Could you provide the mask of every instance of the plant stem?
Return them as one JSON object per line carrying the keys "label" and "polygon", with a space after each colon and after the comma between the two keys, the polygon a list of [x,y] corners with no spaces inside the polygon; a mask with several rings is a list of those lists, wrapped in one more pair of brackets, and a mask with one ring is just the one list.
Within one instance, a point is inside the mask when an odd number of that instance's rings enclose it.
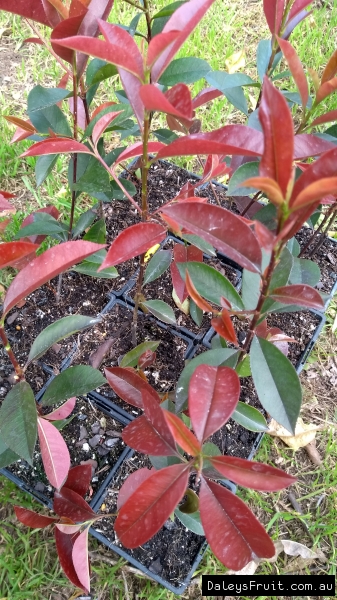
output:
{"label": "plant stem", "polygon": [[20,381],[24,379],[24,372],[22,368],[19,364],[11,348],[9,341],[7,337],[3,326],[3,322],[1,322],[0,325],[0,337],[3,343],[4,347],[13,366],[16,374],[14,378],[18,380],[16,381]]}
{"label": "plant stem", "polygon": [[108,172],[129,200],[136,210],[140,213],[142,212],[141,209],[132,197],[127,191],[123,185],[118,178],[113,169],[110,169],[108,165],[104,162],[103,158],[100,155],[96,149],[95,152],[95,156]]}
{"label": "plant stem", "polygon": [[151,18],[150,11],[149,7],[148,0],[143,0],[144,4],[144,10],[146,18],[148,35],[147,34],[147,39],[148,43],[150,42],[152,37],[151,24]]}
{"label": "plant stem", "polygon": [[[78,137],[78,107],[77,103],[78,97],[78,83],[76,63],[76,53],[74,53],[73,66],[73,136],[76,141]],[[72,190],[72,195],[71,209],[68,236],[68,240],[71,238],[73,225],[75,207],[76,199],[76,191]],[[77,183],[76,182],[77,176],[77,156],[76,152],[73,156],[73,184]]]}
{"label": "plant stem", "polygon": [[336,215],[337,207],[335,205],[334,209],[330,215],[330,217],[324,228],[321,232],[321,238],[317,244],[309,254],[310,259],[313,255],[314,255],[323,243],[326,238],[326,234],[334,220]]}
{"label": "plant stem", "polygon": [[27,19],[25,19],[25,20],[28,25],[37,36],[42,42],[49,52],[61,66],[68,74],[70,76],[72,75],[70,70],[68,68],[60,58],[54,51],[51,47],[49,47],[46,41],[41,34],[34,24]]}
{"label": "plant stem", "polygon": [[258,198],[261,193],[262,192],[258,191],[251,200],[242,212],[241,214],[240,212],[240,216],[244,216],[255,202],[256,202]]}
{"label": "plant stem", "polygon": [[[146,110],[144,119],[143,142],[143,154],[142,177],[142,221],[146,221],[148,212],[148,173],[149,169],[148,160],[148,142],[150,130],[150,122],[148,113]],[[138,309],[144,277],[145,265],[145,253],[143,253],[140,258],[140,268],[137,283],[137,287],[135,297],[135,306],[133,314],[132,333],[132,342],[135,346],[137,343],[137,325]]]}
{"label": "plant stem", "polygon": [[144,7],[137,3],[132,0],[125,0],[123,1],[138,9],[142,11],[142,12],[146,12],[146,9]]}

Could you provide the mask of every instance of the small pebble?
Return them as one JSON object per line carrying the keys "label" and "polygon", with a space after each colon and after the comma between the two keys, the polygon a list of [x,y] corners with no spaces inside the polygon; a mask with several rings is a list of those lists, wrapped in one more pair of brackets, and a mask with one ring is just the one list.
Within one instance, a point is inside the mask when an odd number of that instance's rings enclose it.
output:
{"label": "small pebble", "polygon": [[159,558],[158,558],[149,566],[149,570],[154,573],[156,574],[160,574],[162,572],[163,568]]}
{"label": "small pebble", "polygon": [[164,524],[164,528],[170,531],[176,529],[177,526],[175,522],[170,519],[168,519]]}
{"label": "small pebble", "polygon": [[87,452],[90,451],[90,447],[88,443],[84,443],[82,447],[83,451]]}
{"label": "small pebble", "polygon": [[91,424],[91,429],[92,433],[97,434],[98,434],[100,429],[101,429],[100,423],[98,422],[97,422],[92,425]]}
{"label": "small pebble", "polygon": [[83,439],[88,437],[88,432],[86,428],[86,427],[81,425],[80,428],[80,435],[79,440],[83,440]]}
{"label": "small pebble", "polygon": [[118,438],[109,438],[105,440],[104,445],[109,448],[113,447],[118,441]]}
{"label": "small pebble", "polygon": [[92,448],[96,447],[99,443],[101,439],[101,435],[99,434],[98,434],[93,437],[89,439],[89,444]]}
{"label": "small pebble", "polygon": [[97,453],[101,456],[106,456],[110,451],[110,449],[108,448],[103,448],[102,446],[98,446],[97,449]]}
{"label": "small pebble", "polygon": [[86,420],[87,419],[87,415],[83,414],[79,414],[81,415],[78,415],[78,419],[82,421]]}

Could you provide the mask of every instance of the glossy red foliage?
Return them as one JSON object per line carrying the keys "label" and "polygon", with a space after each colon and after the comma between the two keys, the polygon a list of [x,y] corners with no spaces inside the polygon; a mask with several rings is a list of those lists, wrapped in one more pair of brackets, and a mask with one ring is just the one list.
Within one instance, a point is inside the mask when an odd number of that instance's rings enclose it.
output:
{"label": "glossy red foliage", "polygon": [[159,224],[147,222],[143,222],[129,227],[120,233],[111,245],[106,257],[98,271],[121,263],[145,252],[155,245],[161,242],[166,237],[166,229]]}

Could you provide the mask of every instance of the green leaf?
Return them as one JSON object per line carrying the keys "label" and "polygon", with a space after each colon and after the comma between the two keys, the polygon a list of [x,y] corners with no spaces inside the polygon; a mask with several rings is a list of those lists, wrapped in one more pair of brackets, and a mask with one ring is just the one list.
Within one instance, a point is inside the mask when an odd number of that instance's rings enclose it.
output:
{"label": "green leaf", "polygon": [[104,108],[91,120],[89,124],[84,133],[83,138],[86,138],[91,136],[93,129],[95,125],[103,116],[112,112],[124,111],[116,117],[114,121],[115,126],[116,125],[121,123],[133,115],[131,107],[127,104],[114,104],[116,105],[111,105]]}
{"label": "green leaf", "polygon": [[286,246],[291,253],[294,257],[298,257],[298,256],[300,252],[300,246],[298,242],[295,237],[293,237],[288,241],[287,246]]}
{"label": "green leaf", "polygon": [[90,209],[83,213],[82,213],[72,231],[72,235],[73,239],[75,239],[86,229],[94,222],[97,217],[97,215],[95,211],[91,209]]}
{"label": "green leaf", "polygon": [[98,370],[86,365],[78,365],[67,369],[54,378],[49,385],[42,399],[41,404],[49,406],[49,405],[56,404],[71,397],[86,394],[98,387],[108,382]]}
{"label": "green leaf", "polygon": [[246,429],[256,432],[262,432],[268,430],[268,426],[266,421],[263,415],[255,408],[249,405],[239,401],[237,406],[232,416],[233,420],[244,427]]}
{"label": "green leaf", "polygon": [[28,363],[39,358],[55,343],[99,322],[101,319],[88,316],[78,315],[71,315],[60,319],[48,326],[38,335],[33,344],[30,351],[27,362]]}
{"label": "green leaf", "polygon": [[73,415],[65,419],[59,420],[53,420],[52,423],[59,431],[65,428],[75,417],[75,415]]}
{"label": "green leaf", "polygon": [[211,69],[210,65],[203,59],[192,57],[186,57],[182,58],[179,58],[171,62],[160,78],[159,84],[166,86],[172,86],[178,83],[182,83],[189,84],[194,83],[207,75]]}
{"label": "green leaf", "polygon": [[227,90],[223,92],[224,95],[230,103],[243,113],[248,116],[248,107],[246,99],[243,91],[241,87],[236,87]]}
{"label": "green leaf", "polygon": [[151,463],[156,470],[159,470],[165,468],[174,464],[178,464],[182,461],[178,458],[180,457],[172,456],[149,456]]}
{"label": "green leaf", "polygon": [[95,223],[85,235],[83,238],[84,240],[89,241],[95,242],[101,244],[105,244],[106,242],[106,227],[105,220],[101,219]]}
{"label": "green leaf", "polygon": [[221,455],[221,451],[220,450],[214,443],[210,442],[207,442],[203,444],[202,448],[202,452],[203,456],[208,456],[208,457]]}
{"label": "green leaf", "polygon": [[40,212],[34,214],[34,221],[28,225],[19,230],[13,239],[17,239],[34,235],[55,235],[63,237],[63,235],[68,229],[66,225],[58,222],[56,219],[47,213]]}
{"label": "green leaf", "polygon": [[167,129],[159,129],[154,131],[153,132],[154,136],[161,142],[167,144],[171,143],[172,142],[179,137],[179,136],[172,131]]}
{"label": "green leaf", "polygon": [[101,193],[110,194],[111,192],[110,180],[109,175],[105,168],[101,165],[95,157],[90,157],[87,167],[82,176],[77,179],[76,183],[71,184],[71,189],[77,191],[83,191],[91,196],[96,197],[97,194]]}
{"label": "green leaf", "polygon": [[239,354],[236,350],[226,348],[222,349],[216,349],[207,351],[196,357],[190,360],[183,370],[179,378],[176,389],[176,411],[177,413],[183,410],[187,407],[188,391],[190,380],[197,366],[204,364],[215,366],[227,366],[233,368],[236,366]]}
{"label": "green leaf", "polygon": [[[115,181],[111,181],[110,187],[111,191],[110,193],[113,200],[114,199],[119,200],[123,200],[127,198],[124,193],[119,186]],[[136,195],[137,191],[137,189],[133,183],[127,179],[119,178],[122,184],[126,190],[132,197]]]}
{"label": "green leaf", "polygon": [[57,161],[58,155],[56,154],[52,154],[48,155],[42,156],[37,157],[35,165],[35,169],[36,183],[38,187],[43,183],[52,170]]}
{"label": "green leaf", "polygon": [[257,220],[264,224],[267,228],[271,230],[275,230],[277,226],[277,212],[276,207],[272,204],[268,204],[256,213],[252,218],[252,220]]}
{"label": "green leaf", "polygon": [[126,146],[121,146],[123,147],[118,147],[113,150],[104,156],[104,162],[109,166],[110,166],[115,163],[115,162],[120,154],[126,149]]}
{"label": "green leaf", "polygon": [[282,425],[294,435],[294,432],[301,405],[302,397],[301,385],[295,369],[288,359],[276,346],[264,339],[255,336],[252,343],[250,353],[250,360],[253,379],[260,402],[265,409],[278,423]]}
{"label": "green leaf", "polygon": [[251,162],[245,163],[238,168],[233,174],[230,179],[228,187],[228,196],[242,196],[251,194],[256,193],[256,189],[247,187],[240,187],[241,183],[242,183],[249,178],[253,177],[257,177],[259,174],[259,169],[260,161],[253,161]]}
{"label": "green leaf", "polygon": [[107,253],[104,249],[97,252],[90,256],[88,260],[85,260],[81,263],[72,269],[77,272],[91,277],[109,279],[113,279],[118,277],[119,273],[115,267],[109,267],[103,270],[98,272],[98,269],[105,259]]}
{"label": "green leaf", "polygon": [[44,88],[38,84],[29,92],[27,102],[27,109],[28,113],[32,113],[55,105],[70,95],[69,91],[61,88]]}
{"label": "green leaf", "polygon": [[145,341],[134,348],[126,354],[124,356],[119,366],[122,367],[136,367],[138,363],[140,357],[146,350],[150,350],[154,352],[156,351],[161,341]]}
{"label": "green leaf", "polygon": [[21,457],[7,447],[9,446],[4,443],[2,439],[0,437],[0,469],[4,468],[16,461]]}
{"label": "green leaf", "polygon": [[197,326],[201,326],[201,325],[203,318],[203,311],[196,305],[194,301],[190,297],[189,304],[189,309],[190,315],[193,320],[196,324]]}
{"label": "green leaf", "polygon": [[216,252],[212,245],[198,236],[193,234],[187,234],[183,233],[182,235],[181,233],[181,238],[186,241],[195,246],[210,256],[212,256],[216,257]]}
{"label": "green leaf", "polygon": [[221,306],[221,296],[225,297],[232,305],[234,309],[239,310],[245,309],[243,303],[238,293],[228,279],[221,274],[215,269],[203,263],[192,261],[194,262],[182,263],[176,263],[181,276],[185,281],[185,273],[187,268],[194,285],[200,295],[204,297],[207,300]]}
{"label": "green leaf", "polygon": [[321,276],[320,270],[317,264],[311,261],[306,259],[294,258],[293,262],[293,266],[290,274],[289,283],[292,284],[306,284],[315,287],[319,281]]}
{"label": "green leaf", "polygon": [[[287,285],[293,267],[293,263],[295,259],[287,247],[284,247],[279,262],[276,267],[274,271],[271,279],[270,286],[269,290],[272,291],[273,289]],[[272,312],[284,307],[282,303],[277,302],[270,298],[267,298],[263,304],[262,309],[262,313]],[[288,308],[286,311],[288,312]]]}
{"label": "green leaf", "polygon": [[140,304],[149,310],[148,311],[152,314],[157,318],[166,323],[172,325],[176,325],[176,321],[173,309],[166,303],[161,300],[152,300],[148,301],[145,301]]}
{"label": "green leaf", "polygon": [[211,345],[212,349],[223,348],[228,348],[226,340],[217,334],[217,335],[214,336],[211,341]]}
{"label": "green leaf", "polygon": [[254,86],[259,85],[250,77],[242,73],[236,73],[230,74],[226,72],[220,71],[213,71],[208,74],[206,78],[209,84],[215,87],[223,92],[233,88],[244,86]]}
{"label": "green leaf", "polygon": [[164,17],[170,17],[177,9],[178,8],[184,4],[186,0],[179,0],[170,4],[163,8],[152,17],[154,19],[158,19]]}
{"label": "green leaf", "polygon": [[271,56],[272,53],[271,42],[270,40],[260,40],[257,49],[257,68],[260,81],[263,82],[264,75],[266,74]]}
{"label": "green leaf", "polygon": [[153,256],[148,263],[146,270],[144,275],[143,286],[155,280],[163,274],[167,270],[171,263],[172,258],[172,254],[170,250],[158,250]]}
{"label": "green leaf", "polygon": [[253,310],[256,308],[260,294],[260,286],[261,278],[258,273],[254,273],[244,269],[242,276],[242,299],[246,310]]}
{"label": "green leaf", "polygon": [[18,455],[32,465],[33,455],[37,437],[37,411],[33,392],[27,381],[21,381],[12,388],[3,401],[0,410],[0,437],[3,443],[13,452]]}
{"label": "green leaf", "polygon": [[250,362],[250,358],[249,355],[245,356],[245,357],[242,362],[238,363],[237,368],[236,366],[236,371],[240,378],[241,377],[247,377],[251,376]]}
{"label": "green leaf", "polygon": [[205,535],[201,522],[200,516],[200,512],[196,511],[195,513],[188,514],[181,512],[177,507],[174,512],[177,517],[185,527],[194,533],[201,536]]}
{"label": "green leaf", "polygon": [[110,64],[103,60],[96,58],[89,63],[86,72],[86,83],[87,87],[97,84],[104,80],[112,77],[118,75],[118,71],[115,65]]}

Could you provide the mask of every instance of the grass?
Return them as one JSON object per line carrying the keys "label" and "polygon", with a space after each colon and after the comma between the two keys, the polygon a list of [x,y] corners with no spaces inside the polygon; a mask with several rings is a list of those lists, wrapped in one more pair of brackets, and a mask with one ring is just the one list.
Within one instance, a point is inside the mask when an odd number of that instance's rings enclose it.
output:
{"label": "grass", "polygon": [[[320,548],[327,558],[326,564],[319,561],[299,565],[296,559],[281,553],[276,563],[260,563],[257,574],[286,573],[296,566],[303,573],[336,573],[337,506],[336,437],[337,415],[331,401],[323,400],[319,385],[335,351],[337,337],[331,330],[336,317],[336,303],[332,303],[327,319],[327,325],[302,376],[305,393],[303,419],[321,424],[326,423],[324,431],[317,434],[317,445],[323,460],[322,467],[313,467],[303,449],[295,453],[279,441],[266,436],[256,456],[256,460],[274,463],[294,474],[299,474],[299,482],[292,488],[303,514],[298,514],[289,502],[288,492],[265,494],[240,489],[239,494],[247,502],[275,540],[291,538],[312,548]],[[5,478],[0,477],[0,596],[10,600],[65,600],[71,598],[74,591],[59,569],[51,533],[31,531],[17,523],[12,509],[13,503],[33,508],[37,504]],[[225,60],[238,50],[245,50],[246,66],[243,70],[256,78],[255,60],[256,46],[259,39],[269,36],[262,14],[262,2],[217,0],[200,26],[186,43],[179,55],[200,57],[207,60],[213,69],[225,70]],[[66,185],[66,160],[59,159],[56,169],[37,191],[33,171],[35,160],[18,158],[28,145],[27,141],[14,145],[8,144],[14,129],[1,118],[0,123],[0,167],[2,175],[2,188],[17,193],[17,212],[8,231],[8,238],[18,229],[23,218],[30,210],[54,202],[65,215],[69,209],[70,195]],[[52,87],[60,77],[60,68],[41,47],[33,46],[23,50],[23,59],[18,49],[28,33],[19,18],[0,13],[0,30],[9,28],[11,37],[15,42],[16,82],[1,92],[2,113],[24,115],[25,98],[34,83]],[[149,580],[135,575],[131,568],[92,540],[93,598],[101,600],[120,600],[138,598],[173,600],[175,596]],[[337,27],[337,0],[332,0],[325,10],[321,2],[316,2],[318,8],[313,15],[298,27],[291,39],[306,66],[321,72],[328,58],[334,50]],[[224,99],[218,99],[212,105],[199,109],[205,130],[220,127],[229,122],[241,122],[242,116]],[[226,570],[208,551],[194,577],[194,582],[182,597],[187,600],[201,600],[200,575],[210,573],[222,573]],[[129,23],[136,10],[121,2],[116,2],[111,20]],[[101,102],[111,98],[111,82],[101,86]],[[326,101],[326,110],[335,108],[335,95]],[[198,93],[205,83],[201,81],[193,85],[193,94]],[[194,168],[193,161],[184,161],[184,166]],[[160,9],[166,2],[155,2],[156,10]],[[309,378],[316,371],[319,378]],[[0,283],[8,285],[9,279]]]}

